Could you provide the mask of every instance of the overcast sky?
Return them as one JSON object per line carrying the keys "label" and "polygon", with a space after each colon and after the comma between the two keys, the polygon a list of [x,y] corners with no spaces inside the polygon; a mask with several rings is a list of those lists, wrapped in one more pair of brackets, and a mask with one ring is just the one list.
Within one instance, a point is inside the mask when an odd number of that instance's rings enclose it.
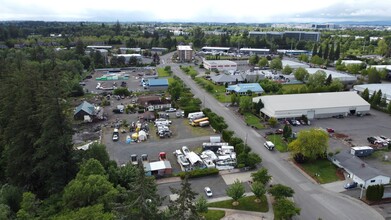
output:
{"label": "overcast sky", "polygon": [[126,22],[130,21],[195,22],[264,22],[326,22],[349,21],[384,21],[391,20],[391,0],[250,0],[191,0],[110,0],[60,0],[0,0],[0,20],[33,20],[56,21],[115,21]]}

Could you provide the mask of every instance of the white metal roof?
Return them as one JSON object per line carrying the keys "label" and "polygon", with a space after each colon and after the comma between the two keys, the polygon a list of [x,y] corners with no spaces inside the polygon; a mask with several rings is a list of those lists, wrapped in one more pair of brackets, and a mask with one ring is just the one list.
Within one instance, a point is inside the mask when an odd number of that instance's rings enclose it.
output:
{"label": "white metal roof", "polygon": [[384,97],[385,94],[388,100],[391,100],[391,84],[363,84],[361,85],[356,85],[352,88],[356,91],[363,92],[367,87],[370,94],[371,95],[372,95],[374,91],[377,91],[381,90]]}
{"label": "white metal roof", "polygon": [[261,99],[264,104],[265,108],[264,109],[268,111],[290,111],[306,109],[311,109],[334,108],[340,107],[363,106],[369,106],[369,103],[367,102],[360,96],[355,92],[340,92],[318,93],[299,94],[279,95],[274,95],[262,96],[253,98],[253,102],[257,103]]}
{"label": "white metal roof", "polygon": [[187,45],[180,45],[176,47],[178,48],[176,49],[181,50],[192,50],[191,46]]}
{"label": "white metal roof", "polygon": [[342,64],[348,65],[351,64],[361,64],[364,62],[360,60],[342,60],[341,63]]}
{"label": "white metal roof", "polygon": [[388,69],[386,70],[391,70],[391,65],[371,65],[367,66],[367,69],[370,68],[376,68],[377,70]]}
{"label": "white metal roof", "polygon": [[309,74],[313,74],[317,72],[318,71],[323,71],[328,75],[326,76],[331,75],[333,79],[338,79],[342,82],[352,81],[351,82],[357,81],[357,77],[352,75],[350,75],[346,73],[342,73],[330,70],[318,68],[306,68]]}
{"label": "white metal roof", "polygon": [[255,48],[240,48],[240,51],[247,51],[262,52],[269,52],[270,50],[271,49],[267,49]]}
{"label": "white metal roof", "polygon": [[295,68],[293,69],[301,67],[304,68],[309,68],[309,65],[308,65],[304,63],[297,62],[289,60],[282,60],[282,66],[284,67],[288,65],[292,68]]}
{"label": "white metal roof", "polygon": [[230,50],[230,48],[228,47],[212,47],[206,46],[201,48],[203,49],[201,50]]}
{"label": "white metal roof", "polygon": [[149,163],[150,167],[150,171],[153,171],[165,169],[170,169],[172,168],[170,162],[168,161],[157,161],[155,162],[151,162]]}

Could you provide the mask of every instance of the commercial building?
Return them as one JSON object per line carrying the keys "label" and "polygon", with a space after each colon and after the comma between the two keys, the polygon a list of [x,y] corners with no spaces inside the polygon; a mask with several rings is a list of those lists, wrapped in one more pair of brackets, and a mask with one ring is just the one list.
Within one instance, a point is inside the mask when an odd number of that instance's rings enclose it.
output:
{"label": "commercial building", "polygon": [[231,52],[231,48],[229,47],[212,47],[206,46],[201,48],[201,51],[205,53],[227,53]]}
{"label": "commercial building", "polygon": [[278,38],[283,38],[283,37],[297,40],[298,41],[317,41],[317,43],[320,39],[320,32],[315,32],[295,31],[275,32],[266,32],[250,31],[249,34],[250,37],[262,37],[275,39]]}
{"label": "commercial building", "polygon": [[232,84],[243,82],[244,80],[242,76],[242,75],[237,74],[237,75],[219,74],[220,75],[213,76],[212,75],[211,80],[214,84],[219,85],[224,85],[225,83]]}
{"label": "commercial building", "polygon": [[143,57],[139,54],[115,54],[112,56],[120,57],[124,57],[125,59],[125,63],[129,63],[130,59],[133,57],[137,59],[137,60],[141,60],[142,58]]}
{"label": "commercial building", "polygon": [[259,95],[263,93],[264,91],[262,87],[261,87],[259,83],[245,83],[243,84],[238,84],[229,86],[226,88],[226,92],[234,93],[240,95],[246,95],[250,90],[253,94],[257,94]]}
{"label": "commercial building", "polygon": [[359,60],[341,60],[341,64],[348,65],[356,64],[360,65],[364,63],[363,61]]}
{"label": "commercial building", "polygon": [[169,84],[167,79],[148,79],[147,84],[148,88],[150,91],[167,90]]}
{"label": "commercial building", "polygon": [[361,85],[356,85],[352,88],[356,91],[360,93],[361,93],[366,89],[368,89],[370,96],[376,91],[377,93],[380,89],[384,97],[385,95],[387,103],[391,101],[391,84],[363,84]]}
{"label": "commercial building", "polygon": [[166,54],[164,53],[168,52],[168,48],[156,47],[152,47],[151,49],[151,53],[153,54],[155,53],[159,55]]}
{"label": "commercial building", "polygon": [[363,161],[359,158],[345,151],[343,151],[331,157],[331,161],[337,166],[344,169],[348,174],[348,178],[352,179],[353,181],[358,183],[359,186],[366,188],[371,185],[378,185],[376,184],[384,185],[390,183],[390,177],[385,174],[377,169],[372,167]]}
{"label": "commercial building", "polygon": [[122,54],[127,54],[128,52],[135,53],[141,53],[141,48],[120,48],[121,55]]}
{"label": "commercial building", "polygon": [[108,50],[112,49],[112,46],[108,46],[96,45],[90,45],[86,47],[87,49],[92,50],[103,49]]}
{"label": "commercial building", "polygon": [[284,66],[289,66],[294,69],[301,68],[299,67],[304,68],[309,68],[309,65],[304,63],[297,62],[289,60],[284,60],[286,59],[282,60],[282,65],[284,69],[286,67]]}
{"label": "commercial building", "polygon": [[193,51],[191,47],[192,46],[186,45],[187,46],[179,45],[181,46],[177,46],[178,61],[181,62],[188,62],[192,61],[193,57]]}
{"label": "commercial building", "polygon": [[298,56],[303,54],[304,55],[310,55],[311,53],[310,51],[304,50],[291,50],[279,49],[278,48],[277,53],[281,53],[289,56]]}
{"label": "commercial building", "polygon": [[203,61],[203,65],[205,69],[209,70],[213,70],[217,69],[219,71],[236,71],[237,69],[237,65],[235,62],[227,60],[208,60],[204,59]]}
{"label": "commercial building", "polygon": [[266,49],[252,48],[242,48],[238,51],[241,53],[248,55],[266,55],[270,53],[270,49]]}
{"label": "commercial building", "polygon": [[265,107],[261,109],[261,113],[268,117],[273,117],[279,119],[300,117],[304,115],[309,119],[320,118],[324,118],[341,115],[346,116],[349,114],[362,114],[370,111],[370,104],[355,92],[351,91],[352,92],[340,92],[318,93],[300,94],[278,95],[274,95],[262,96],[253,98],[253,102],[258,103],[261,99]]}
{"label": "commercial building", "polygon": [[357,81],[357,77],[353,75],[350,75],[346,73],[342,73],[330,70],[327,70],[319,68],[306,68],[309,74],[313,74],[317,72],[318,71],[322,71],[326,73],[328,78],[329,75],[331,75],[332,79],[337,79],[341,81],[342,83],[347,84],[352,84],[356,82]]}

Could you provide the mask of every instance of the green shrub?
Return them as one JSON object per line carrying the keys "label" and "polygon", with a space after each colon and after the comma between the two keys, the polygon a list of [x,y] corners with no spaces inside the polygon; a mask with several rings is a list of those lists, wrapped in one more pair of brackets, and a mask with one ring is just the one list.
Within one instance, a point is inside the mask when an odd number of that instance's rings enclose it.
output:
{"label": "green shrub", "polygon": [[219,170],[215,168],[209,168],[207,169],[198,169],[187,172],[181,172],[176,175],[183,179],[187,174],[189,178],[194,178],[206,176],[211,175],[217,175],[219,172]]}

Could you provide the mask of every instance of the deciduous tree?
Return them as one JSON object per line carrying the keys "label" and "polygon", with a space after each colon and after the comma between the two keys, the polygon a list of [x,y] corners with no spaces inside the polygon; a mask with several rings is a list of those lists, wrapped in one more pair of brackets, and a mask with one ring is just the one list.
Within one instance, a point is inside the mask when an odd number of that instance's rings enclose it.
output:
{"label": "deciduous tree", "polygon": [[238,200],[244,196],[245,190],[243,185],[237,178],[233,184],[226,189],[226,194],[234,200],[233,205],[235,206],[239,205],[239,204]]}
{"label": "deciduous tree", "polygon": [[262,196],[264,196],[266,192],[266,190],[264,184],[260,182],[256,181],[257,182],[253,182],[251,186],[251,189],[254,194],[256,198],[256,203],[260,203],[261,201]]}
{"label": "deciduous tree", "polygon": [[271,179],[271,177],[268,173],[268,170],[265,168],[263,168],[254,173],[251,173],[252,180],[255,182],[259,182],[263,184],[264,185],[268,183]]}
{"label": "deciduous tree", "polygon": [[324,157],[328,147],[328,143],[329,137],[326,131],[321,129],[313,128],[315,129],[302,130],[298,133],[297,138],[288,145],[289,149],[291,150],[293,155],[297,154],[301,154],[310,160],[314,160],[319,157]]}
{"label": "deciduous tree", "polygon": [[294,72],[294,75],[297,80],[302,81],[307,80],[309,76],[309,74],[307,70],[301,67],[297,68]]}
{"label": "deciduous tree", "polygon": [[281,184],[277,184],[268,190],[270,194],[276,198],[276,199],[280,199],[288,197],[292,197],[294,193],[294,190],[291,188],[287,186]]}
{"label": "deciduous tree", "polygon": [[276,219],[291,219],[293,216],[300,215],[301,209],[297,207],[295,203],[285,198],[281,199],[279,199],[275,201],[274,206],[275,214]]}

